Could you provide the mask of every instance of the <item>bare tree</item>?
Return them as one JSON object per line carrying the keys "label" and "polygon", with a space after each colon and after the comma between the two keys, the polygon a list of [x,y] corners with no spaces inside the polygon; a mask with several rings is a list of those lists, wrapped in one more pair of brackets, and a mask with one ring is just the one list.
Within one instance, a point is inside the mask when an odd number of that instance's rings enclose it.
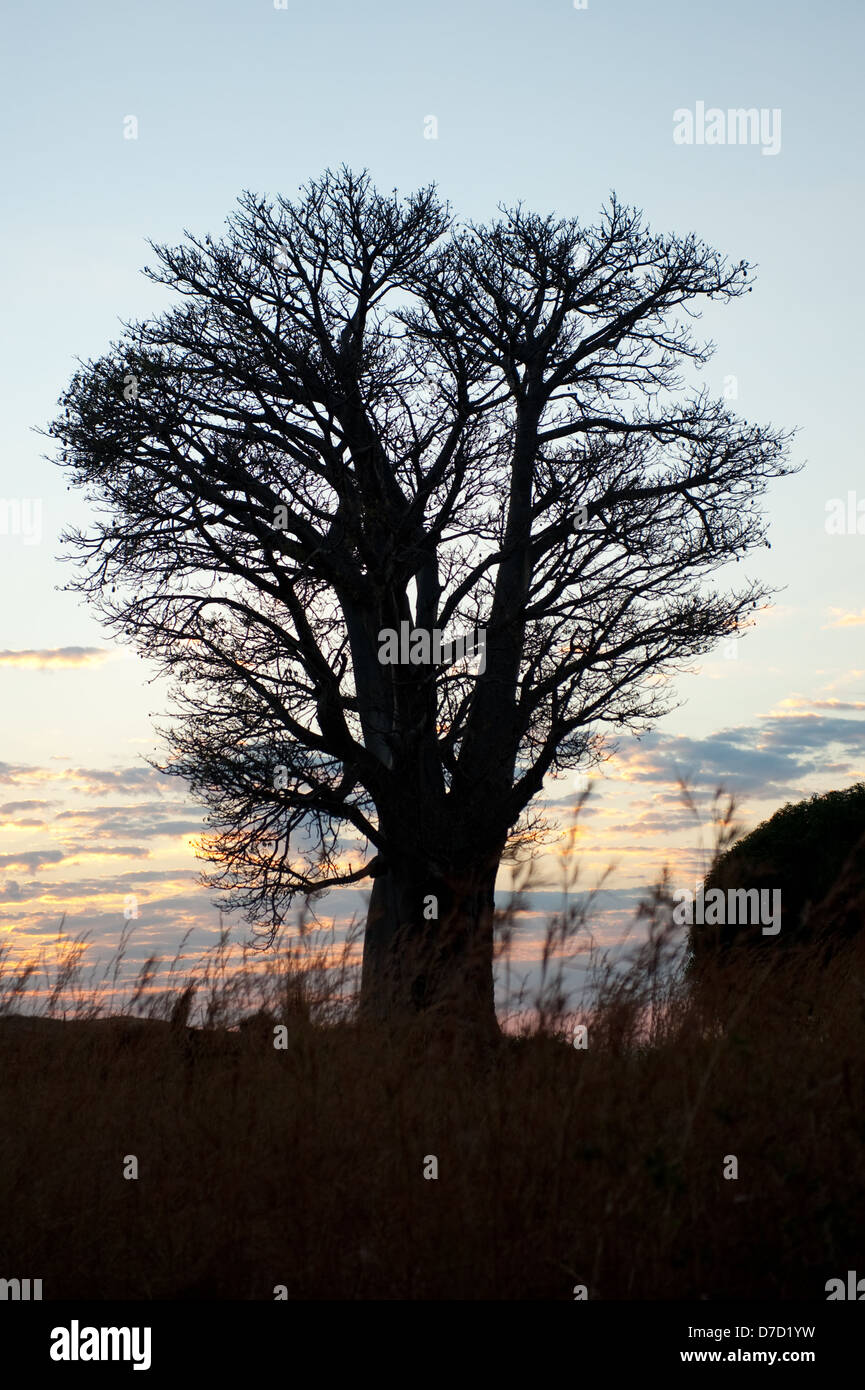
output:
{"label": "bare tree", "polygon": [[787,434],[736,420],[723,402],[684,388],[678,368],[707,361],[713,345],[696,343],[686,320],[702,300],[730,300],[749,288],[750,266],[728,263],[692,236],[655,235],[613,197],[594,227],[511,208],[492,226],[457,225],[430,187],[401,201],[344,168],[273,204],[245,193],[220,242],[190,236],[179,249],[153,245],[159,267],[144,272],[182,297],[154,321],[124,325],[125,339],[75,374],[50,433],[61,441],[60,461],[102,511],[91,530],[66,533],[80,567],[71,587],[90,598],[109,626],[175,678],[169,771],[184,775],[210,808],[206,882],[259,929],[275,929],[296,896],[372,878],[361,994],[366,1008],[382,1018],[445,1006],[484,1029],[493,1029],[493,888],[502,855],[548,774],[591,764],[603,756],[605,727],[642,729],[668,707],[665,678],[738,627],[768,592],[752,583],[725,594],[705,582],[720,565],[766,542],[757,503],[771,479],[789,472]]}

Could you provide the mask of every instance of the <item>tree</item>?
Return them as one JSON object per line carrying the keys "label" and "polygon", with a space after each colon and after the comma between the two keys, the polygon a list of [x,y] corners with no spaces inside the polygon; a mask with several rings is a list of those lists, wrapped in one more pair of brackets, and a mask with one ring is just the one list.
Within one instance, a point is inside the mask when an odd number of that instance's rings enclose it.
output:
{"label": "tree", "polygon": [[273,204],[244,193],[221,242],[191,236],[177,249],[152,244],[159,265],[144,272],[182,297],[157,319],[124,326],[124,339],[75,374],[50,433],[61,442],[59,461],[102,511],[92,529],[65,533],[80,568],[71,587],[91,600],[112,632],[131,641],[175,680],[169,771],[183,775],[210,807],[206,881],[258,928],[274,931],[297,896],[371,878],[361,1002],[380,1018],[449,1007],[482,1029],[493,1029],[494,882],[502,856],[547,777],[602,758],[605,727],[640,730],[667,708],[665,678],[737,628],[768,592],[753,583],[723,595],[705,582],[716,568],[766,540],[757,504],[770,479],[786,473],[787,435],[735,420],[722,401],[683,386],[678,367],[708,361],[713,345],[696,343],[678,310],[692,317],[701,300],[730,300],[749,289],[750,266],[728,263],[692,236],[656,235],[613,196],[594,227],[508,208],[492,226],[458,225],[430,186],[401,201],[344,168]]}

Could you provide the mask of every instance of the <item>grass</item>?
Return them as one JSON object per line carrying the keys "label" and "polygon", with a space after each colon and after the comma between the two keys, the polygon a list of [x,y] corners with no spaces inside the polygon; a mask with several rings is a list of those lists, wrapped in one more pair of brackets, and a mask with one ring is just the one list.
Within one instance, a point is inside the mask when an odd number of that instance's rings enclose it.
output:
{"label": "grass", "polygon": [[[761,956],[702,971],[698,990],[686,981],[664,881],[643,908],[645,939],[622,966],[595,952],[586,1050],[571,1046],[574,1017],[566,1014],[561,959],[590,919],[591,905],[567,909],[549,924],[547,961],[528,1027],[525,998],[516,996],[510,1035],[484,1054],[469,1052],[459,1032],[423,1027],[401,1037],[360,1023],[353,1008],[356,974],[351,943],[336,960],[305,927],[270,956],[233,959],[226,937],[197,972],[155,989],[155,962],[147,962],[126,1009],[149,1024],[98,1023],[101,1002],[116,999],[117,969],[82,987],[83,943],[73,943],[38,996],[38,1023],[20,1021],[42,967],[0,971],[0,1191],[0,1274],[43,1279],[45,1299],[271,1299],[280,1285],[291,1299],[564,1299],[582,1284],[592,1299],[823,1299],[826,1281],[860,1265],[865,1244],[865,942],[850,940],[826,964],[815,948],[767,943]],[[520,895],[499,923],[501,951],[508,952]],[[273,1022],[285,1024],[287,1048],[273,1048]],[[438,1158],[438,1179],[422,1176],[429,1155]],[[138,1178],[122,1176],[129,1155],[138,1160]],[[738,1179],[723,1178],[730,1155],[738,1160]]]}

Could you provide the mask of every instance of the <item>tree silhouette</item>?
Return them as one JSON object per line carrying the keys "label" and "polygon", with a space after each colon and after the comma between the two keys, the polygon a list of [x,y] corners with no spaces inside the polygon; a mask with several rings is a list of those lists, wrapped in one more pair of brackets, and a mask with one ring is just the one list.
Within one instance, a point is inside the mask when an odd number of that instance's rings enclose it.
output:
{"label": "tree silhouette", "polygon": [[[704,897],[713,891],[780,894],[781,919],[776,951],[807,945],[827,935],[831,946],[863,931],[862,899],[865,886],[865,783],[857,783],[843,790],[831,791],[783,806],[753,830],[737,839],[714,863],[704,879]],[[691,924],[688,935],[689,963],[692,976],[698,975],[700,967],[728,957],[733,949],[750,951],[755,962],[766,945],[759,926],[753,926],[757,905],[748,915],[742,898],[745,921],[723,920],[715,925]]]}
{"label": "tree silhouette", "polygon": [[385,1018],[441,1007],[493,1029],[494,880],[504,851],[548,774],[590,765],[602,756],[604,727],[641,729],[666,709],[665,677],[738,627],[768,592],[752,583],[725,595],[704,583],[714,569],[766,542],[757,504],[769,480],[788,472],[786,434],[736,420],[723,402],[684,388],[678,367],[708,361],[713,345],[696,343],[686,321],[701,300],[730,300],[749,288],[750,266],[728,263],[692,236],[655,235],[613,196],[595,226],[505,208],[493,226],[457,225],[431,186],[401,201],[344,168],[273,204],[244,193],[221,242],[190,236],[179,249],[153,245],[159,267],[144,272],[182,297],[152,322],[125,324],[123,341],[75,374],[50,433],[62,442],[59,461],[101,510],[92,529],[65,533],[80,567],[71,588],[88,596],[115,635],[130,639],[175,680],[168,770],[183,775],[210,808],[206,882],[261,930],[279,925],[295,897],[370,877],[373,883],[365,935],[362,1004]]}

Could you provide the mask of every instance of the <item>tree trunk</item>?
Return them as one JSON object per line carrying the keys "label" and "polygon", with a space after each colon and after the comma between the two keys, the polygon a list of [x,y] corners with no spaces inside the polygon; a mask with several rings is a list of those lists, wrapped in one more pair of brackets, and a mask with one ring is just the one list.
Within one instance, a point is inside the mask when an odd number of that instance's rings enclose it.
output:
{"label": "tree trunk", "polygon": [[377,1021],[405,1023],[422,1016],[443,1021],[492,1039],[499,1035],[494,1003],[493,964],[494,926],[494,887],[497,868],[472,876],[435,877],[411,872],[398,864],[374,878],[364,939],[361,996],[361,1015]]}

